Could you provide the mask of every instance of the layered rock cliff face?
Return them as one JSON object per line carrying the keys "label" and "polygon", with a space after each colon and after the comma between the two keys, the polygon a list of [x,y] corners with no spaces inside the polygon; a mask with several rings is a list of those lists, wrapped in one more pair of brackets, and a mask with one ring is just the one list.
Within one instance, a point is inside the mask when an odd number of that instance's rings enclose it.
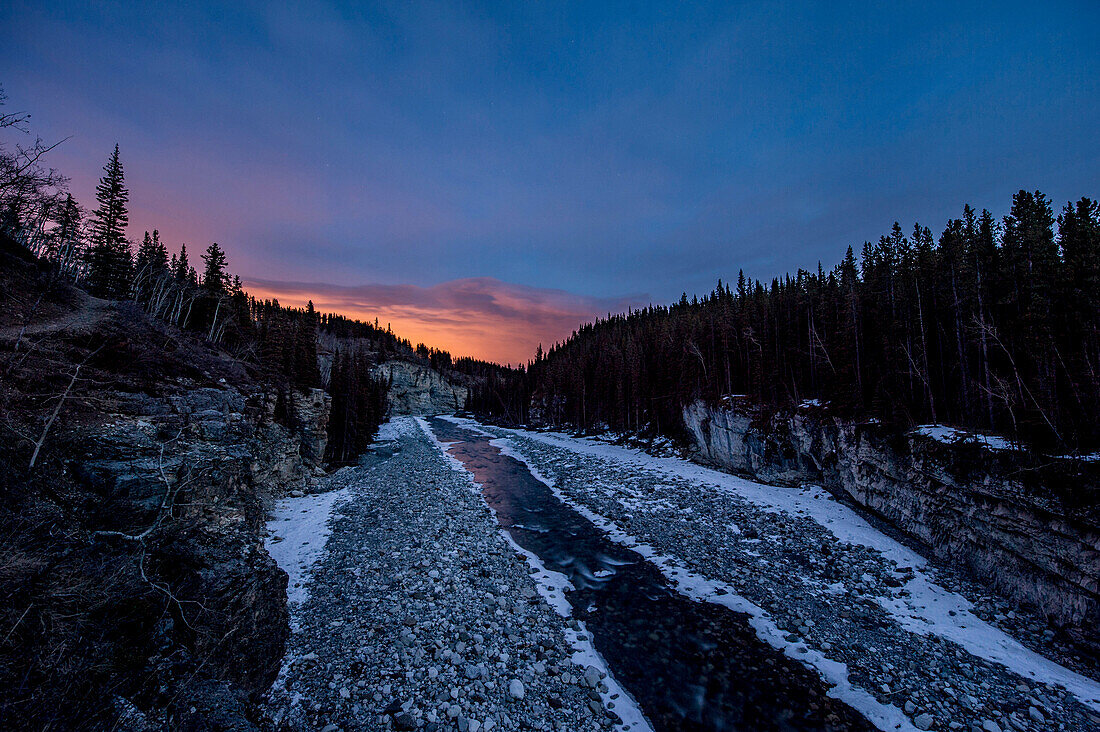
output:
{"label": "layered rock cliff face", "polygon": [[452,414],[464,408],[468,391],[466,387],[452,382],[427,366],[397,360],[384,362],[377,367],[379,373],[392,381],[388,397],[391,416],[408,415],[419,416],[445,414]]}
{"label": "layered rock cliff face", "polygon": [[[764,414],[749,408],[713,408],[698,402],[684,408],[684,422],[692,436],[699,460],[770,483],[791,484],[814,482],[869,509],[931,547],[940,557],[969,568],[979,578],[1013,599],[1035,606],[1088,645],[1096,645],[1096,628],[1100,626],[1100,528],[1093,500],[1080,500],[1080,496],[1096,496],[1100,478],[1096,464],[1057,460],[1038,468],[1021,469],[1019,458],[1010,452],[993,452],[975,442],[947,444],[917,433],[900,434],[881,425],[837,417],[819,408],[802,409],[792,414]],[[1076,504],[1059,495],[1068,481],[1074,481]]]}
{"label": "layered rock cliff face", "polygon": [[[135,699],[150,727],[164,720],[203,729],[228,724],[234,729],[248,729],[250,707],[275,680],[287,638],[286,577],[263,548],[261,534],[270,499],[289,490],[308,490],[320,473],[330,398],[319,389],[291,395],[288,426],[275,422],[275,395],[247,387],[205,385],[184,379],[157,395],[117,393],[110,401],[104,423],[76,438],[84,451],[69,463],[78,480],[102,496],[105,512],[99,542],[134,544],[110,531],[134,537],[151,526],[146,570],[172,594],[175,630],[164,641],[175,647],[169,658],[152,657],[147,671],[180,698],[166,705],[159,694]],[[193,667],[201,683],[182,683],[176,666]]]}
{"label": "layered rock cliff face", "polygon": [[[287,577],[263,549],[262,536],[268,503],[282,492],[313,489],[321,479],[330,398],[319,390],[292,392],[276,418],[276,388],[264,383],[255,368],[197,338],[145,317],[134,304],[96,300],[64,285],[45,292],[42,310],[31,308],[13,325],[0,324],[0,597],[0,624],[6,635],[0,651],[0,729],[250,730],[264,726],[258,702],[278,673],[289,629],[286,602]],[[30,264],[0,260],[0,292],[32,293],[46,278]]]}

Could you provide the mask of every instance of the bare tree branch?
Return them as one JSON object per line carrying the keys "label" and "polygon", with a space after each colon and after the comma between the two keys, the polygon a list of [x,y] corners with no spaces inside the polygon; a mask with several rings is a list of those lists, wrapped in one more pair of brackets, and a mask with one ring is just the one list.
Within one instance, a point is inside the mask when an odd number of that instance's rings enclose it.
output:
{"label": "bare tree branch", "polygon": [[33,470],[42,447],[48,435],[49,431],[61,410],[74,385],[78,379],[80,371],[85,364],[96,354],[103,348],[103,344],[86,356],[82,362],[76,365],[69,383],[59,398],[56,406],[47,421],[41,435],[35,443],[35,447],[29,465],[29,469]]}

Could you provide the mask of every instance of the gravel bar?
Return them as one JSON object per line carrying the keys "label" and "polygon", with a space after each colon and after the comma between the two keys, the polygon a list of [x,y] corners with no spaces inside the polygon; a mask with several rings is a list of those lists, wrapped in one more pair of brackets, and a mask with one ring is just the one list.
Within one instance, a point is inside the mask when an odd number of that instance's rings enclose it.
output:
{"label": "gravel bar", "polygon": [[[356,467],[339,471],[331,480],[348,496],[334,507],[326,546],[304,580],[309,586],[303,602],[291,604],[293,630],[282,672],[270,694],[268,711],[282,729],[353,730],[569,730],[622,729],[610,707],[605,675],[595,667],[572,662],[574,650],[567,638],[568,622],[545,602],[531,576],[535,572],[508,542],[466,474],[457,471],[411,417],[387,424],[379,441]],[[307,495],[280,506],[281,519],[269,523],[273,543],[290,534],[298,501],[308,501]]]}
{"label": "gravel bar", "polygon": [[[918,632],[902,626],[884,605],[905,607],[914,575],[913,567],[900,566],[869,546],[841,541],[828,527],[799,511],[766,510],[720,486],[737,478],[712,471],[713,478],[684,477],[707,474],[692,464],[680,472],[635,451],[565,436],[509,430],[456,420],[506,439],[500,442],[547,480],[566,501],[604,524],[605,529],[650,547],[701,577],[715,580],[762,609],[792,643],[801,644],[847,666],[849,683],[874,695],[879,702],[901,708],[917,729],[993,732],[1100,729],[1100,715],[1059,684],[1036,676],[1024,677],[934,632]],[[1035,659],[1041,669],[1049,669],[1046,659]],[[1085,687],[1094,682],[1078,677]]]}

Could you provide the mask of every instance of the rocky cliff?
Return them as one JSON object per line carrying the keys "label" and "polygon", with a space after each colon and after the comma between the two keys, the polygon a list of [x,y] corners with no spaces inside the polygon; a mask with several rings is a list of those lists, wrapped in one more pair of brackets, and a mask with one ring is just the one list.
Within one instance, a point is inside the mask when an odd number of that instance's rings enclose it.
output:
{"label": "rocky cliff", "polygon": [[[72,436],[82,450],[67,461],[77,480],[100,496],[104,511],[93,539],[108,550],[114,545],[133,546],[135,537],[152,528],[142,547],[148,558],[145,568],[172,596],[173,623],[182,634],[162,639],[175,649],[171,667],[160,656],[152,658],[148,672],[187,701],[162,704],[159,695],[136,698],[150,727],[164,719],[200,727],[232,720],[268,689],[277,674],[287,637],[286,577],[262,547],[261,534],[271,497],[292,489],[310,489],[321,468],[330,398],[320,389],[291,394],[291,425],[276,423],[273,393],[223,382],[211,386],[183,378],[156,395],[117,392],[105,401],[104,422]],[[180,683],[179,666],[201,669],[201,685]]]}
{"label": "rocky cliff", "polygon": [[[6,634],[0,655],[0,728],[250,730],[264,725],[256,702],[277,675],[288,632],[286,577],[263,548],[262,535],[268,502],[284,491],[313,489],[321,472],[330,399],[321,391],[292,392],[277,417],[275,393],[252,367],[192,336],[145,317],[136,305],[95,300],[70,287],[47,291],[38,310],[29,306],[23,320],[0,330],[0,527],[0,626]],[[19,292],[32,292],[37,283],[33,264],[5,263],[0,275],[19,279]]]}
{"label": "rocky cliff", "polygon": [[443,414],[452,414],[464,408],[468,391],[466,387],[450,381],[428,366],[397,360],[384,362],[377,367],[379,373],[391,381],[388,398],[391,415],[408,415],[419,416]]}
{"label": "rocky cliff", "polygon": [[1015,600],[1033,605],[1087,644],[1096,646],[1096,629],[1100,624],[1100,524],[1097,520],[1096,501],[1072,502],[1058,493],[1067,480],[1077,481],[1075,495],[1096,495],[1100,479],[1096,464],[1054,459],[1041,466],[1022,466],[1019,456],[1007,451],[993,451],[972,440],[948,444],[915,432],[903,434],[879,424],[838,417],[814,405],[788,414],[766,414],[750,407],[713,408],[698,401],[684,408],[684,422],[692,437],[699,460],[767,482],[787,484],[815,482],[881,516],[905,532],[927,544],[939,557],[969,568],[979,578]]}

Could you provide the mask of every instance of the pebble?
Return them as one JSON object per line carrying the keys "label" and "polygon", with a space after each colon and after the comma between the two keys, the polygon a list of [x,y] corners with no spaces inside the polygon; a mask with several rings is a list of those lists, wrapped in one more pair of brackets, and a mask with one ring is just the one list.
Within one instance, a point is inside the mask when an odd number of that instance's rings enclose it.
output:
{"label": "pebble", "polygon": [[338,509],[326,547],[312,573],[309,602],[291,608],[295,630],[288,642],[288,664],[270,696],[269,713],[282,728],[337,729],[375,729],[380,719],[393,730],[431,729],[471,732],[517,732],[522,729],[576,732],[611,728],[612,721],[601,713],[595,719],[587,689],[564,681],[566,674],[601,681],[600,671],[572,665],[565,620],[539,596],[528,566],[506,540],[480,497],[410,420],[409,436],[400,439],[402,449],[386,455],[367,455],[358,466],[338,472],[354,499]]}
{"label": "pebble", "polygon": [[[915,608],[907,586],[919,571],[947,590],[961,594],[973,604],[973,613],[1033,650],[1080,673],[1100,680],[1100,669],[1060,649],[1054,633],[1037,613],[1012,607],[966,577],[934,560],[921,568],[897,565],[866,545],[845,543],[804,511],[768,511],[707,479],[693,465],[684,473],[647,464],[647,458],[612,447],[569,449],[569,439],[550,441],[536,433],[485,426],[485,430],[506,440],[537,472],[552,477],[565,500],[605,520],[662,555],[675,557],[692,571],[733,591],[764,610],[785,636],[848,666],[850,682],[885,704],[902,706],[912,720],[914,714],[934,728],[988,730],[977,726],[994,710],[1019,710],[1016,720],[1060,730],[1099,729],[1088,709],[1069,693],[1051,704],[1028,701],[1029,683],[999,664],[973,655],[937,634],[910,632],[885,611],[882,604]],[[1014,719],[1006,713],[986,720],[1000,731]],[[1040,723],[1027,711],[1030,703],[1045,720]]]}
{"label": "pebble", "polygon": [[[367,719],[392,699],[404,700],[392,717],[393,728],[407,717],[418,729],[535,730],[577,731],[611,726],[615,712],[602,706],[603,675],[595,666],[575,667],[562,629],[581,630],[576,619],[561,620],[536,593],[531,571],[507,545],[482,500],[416,429],[391,456],[367,456],[359,466],[341,472],[357,498],[338,520],[313,577],[310,602],[292,609],[295,627],[281,684],[271,694],[270,710],[275,720],[302,720],[298,726],[316,729],[331,721]],[[999,666],[976,657],[933,634],[919,635],[902,630],[879,603],[911,603],[906,586],[915,570],[896,566],[868,547],[845,544],[806,516],[764,511],[730,493],[701,490],[697,482],[549,445],[500,431],[544,475],[563,476],[560,488],[567,498],[616,523],[626,531],[758,605],[802,644],[848,666],[850,682],[888,704],[900,704],[917,728],[1004,732],[1031,723],[1030,729],[1086,729],[1098,726],[1074,697],[1032,681],[1047,696],[1034,696],[1030,686]],[[1010,623],[1025,644],[1047,652],[1055,641],[1038,620],[991,597],[970,596],[978,616],[995,625]],[[953,591],[973,592],[972,586],[937,566],[932,579]],[[531,648],[546,649],[536,659]]]}

